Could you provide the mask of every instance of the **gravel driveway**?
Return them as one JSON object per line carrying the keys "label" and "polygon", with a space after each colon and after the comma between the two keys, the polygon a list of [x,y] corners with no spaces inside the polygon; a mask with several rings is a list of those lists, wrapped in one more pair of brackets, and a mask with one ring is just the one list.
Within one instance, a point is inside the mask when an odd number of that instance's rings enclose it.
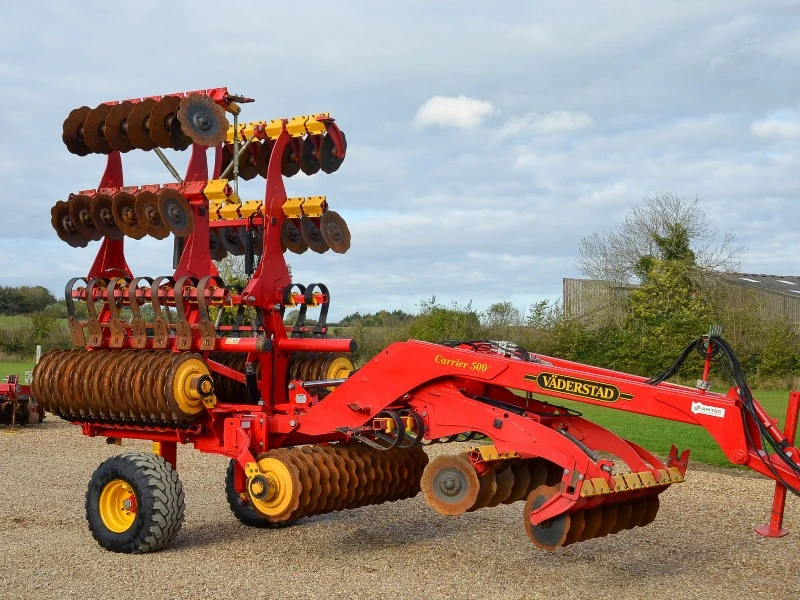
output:
{"label": "gravel driveway", "polygon": [[[662,496],[661,511],[653,525],[547,553],[536,550],[525,535],[521,518],[522,504],[486,509],[459,517],[442,517],[428,508],[421,496],[410,500],[313,517],[283,530],[254,530],[241,526],[228,510],[223,491],[225,459],[180,448],[177,462],[187,498],[186,522],[177,539],[164,551],[138,556],[112,554],[100,548],[91,537],[84,519],[84,496],[89,477],[98,464],[121,449],[80,435],[79,429],[50,416],[46,422],[0,438],[0,598],[324,598],[578,598],[582,599],[701,598],[800,598],[800,501],[790,495],[785,524],[796,531],[781,540],[762,540],[751,531],[768,517],[773,484],[750,473],[690,464],[686,484],[675,485]],[[125,449],[150,450],[148,443],[125,442]],[[436,452],[457,452],[458,445],[434,447]]]}

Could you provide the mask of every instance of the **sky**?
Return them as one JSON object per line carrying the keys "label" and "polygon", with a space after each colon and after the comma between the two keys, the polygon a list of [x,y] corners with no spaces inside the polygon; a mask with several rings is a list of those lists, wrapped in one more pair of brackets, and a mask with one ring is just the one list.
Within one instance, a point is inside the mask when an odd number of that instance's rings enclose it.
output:
{"label": "sky", "polygon": [[[509,300],[523,312],[535,301],[560,298],[563,277],[575,277],[579,241],[595,231],[615,229],[643,196],[668,192],[698,198],[720,232],[732,231],[747,249],[741,272],[800,275],[800,207],[800,2],[759,0],[691,1],[442,1],[236,2],[45,2],[30,0],[5,6],[0,28],[0,86],[6,103],[0,109],[0,285],[44,285],[60,296],[68,278],[87,274],[100,242],[75,250],[59,240],[50,224],[50,207],[73,192],[96,187],[103,170],[104,156],[72,156],[60,140],[62,123],[72,108],[108,101],[220,86],[257,100],[243,108],[243,120],[260,120],[329,111],[348,137],[348,156],[338,173],[285,179],[288,196],[326,195],[330,206],[347,220],[353,238],[347,254],[286,254],[297,283],[323,282],[331,289],[331,318],[383,309],[416,310],[421,300],[467,303],[478,309]],[[154,277],[171,273],[171,241],[126,241],[126,257],[134,274]],[[172,179],[154,154],[136,151],[123,155],[126,185],[167,183]],[[260,178],[239,186],[243,199],[264,198],[264,183]],[[189,159],[186,152],[169,154],[180,171]]]}

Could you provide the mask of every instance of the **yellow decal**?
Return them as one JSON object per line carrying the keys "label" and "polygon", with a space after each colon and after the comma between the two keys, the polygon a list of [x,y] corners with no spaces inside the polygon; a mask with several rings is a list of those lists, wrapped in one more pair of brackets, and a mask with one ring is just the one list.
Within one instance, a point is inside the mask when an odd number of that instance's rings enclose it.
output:
{"label": "yellow decal", "polygon": [[543,389],[558,392],[572,396],[607,402],[615,402],[620,399],[629,400],[633,398],[632,394],[621,393],[619,389],[613,385],[594,381],[559,375],[547,372],[542,372],[538,376],[530,375],[525,375],[524,380],[534,381]]}
{"label": "yellow decal", "polygon": [[440,354],[436,354],[434,361],[438,364],[474,372],[484,373],[488,370],[489,366],[488,364],[475,361],[465,361],[458,359],[447,358]]}

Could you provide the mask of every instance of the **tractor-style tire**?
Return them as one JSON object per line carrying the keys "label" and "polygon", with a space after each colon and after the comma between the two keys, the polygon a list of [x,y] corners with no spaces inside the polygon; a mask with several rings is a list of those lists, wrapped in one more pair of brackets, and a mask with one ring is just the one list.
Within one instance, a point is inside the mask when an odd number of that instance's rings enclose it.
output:
{"label": "tractor-style tire", "polygon": [[248,501],[244,500],[234,488],[234,470],[236,467],[236,462],[231,460],[227,468],[225,482],[226,497],[230,508],[236,518],[244,525],[251,527],[276,529],[285,527],[292,524],[294,520],[289,520],[277,522],[272,522],[256,510]]}
{"label": "tractor-style tire", "polygon": [[86,516],[92,535],[102,547],[115,552],[134,554],[150,552],[163,548],[177,535],[184,521],[184,492],[177,473],[167,461],[155,454],[132,452],[118,455],[107,459],[96,469],[91,478],[86,495]]}

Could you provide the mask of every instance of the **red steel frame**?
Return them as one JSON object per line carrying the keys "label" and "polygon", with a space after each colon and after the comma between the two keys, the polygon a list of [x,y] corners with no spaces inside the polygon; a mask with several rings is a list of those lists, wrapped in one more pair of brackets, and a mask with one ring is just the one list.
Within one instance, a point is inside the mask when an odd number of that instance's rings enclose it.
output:
{"label": "red steel frame", "polygon": [[[248,361],[261,361],[260,393],[264,404],[216,404],[186,429],[81,423],[84,435],[158,441],[161,455],[175,465],[177,443],[191,443],[200,451],[220,454],[236,460],[235,487],[245,491],[244,467],[260,452],[281,446],[338,441],[370,430],[385,410],[411,410],[422,418],[425,439],[433,440],[472,430],[490,437],[499,452],[515,452],[524,457],[542,457],[564,468],[562,491],[530,514],[534,525],[566,512],[592,507],[594,500],[580,497],[580,481],[604,477],[613,488],[610,460],[590,457],[585,447],[617,456],[636,472],[650,471],[657,482],[666,466],[685,471],[689,453],[673,450],[666,465],[648,451],[575,414],[538,399],[542,395],[702,426],[712,435],[730,461],[775,479],[765,460],[791,486],[800,488],[800,477],[764,449],[748,445],[747,426],[753,439],[760,439],[754,426],[743,418],[742,403],[735,389],[723,394],[665,383],[651,385],[645,378],[550,357],[539,357],[542,362],[530,362],[465,348],[410,341],[387,347],[321,401],[298,380],[286,388],[285,375],[292,351],[352,352],[352,340],[289,337],[283,322],[284,291],[292,284],[280,244],[280,232],[285,218],[282,207],[287,197],[281,174],[280,156],[291,139],[285,129],[274,143],[266,181],[262,259],[242,294],[231,294],[219,287],[158,290],[160,303],[174,307],[177,298],[186,305],[186,320],[198,324],[198,296],[225,306],[245,305],[261,311],[264,327],[240,339],[218,335],[213,350],[247,353]],[[202,192],[209,178],[205,147],[194,145],[183,185],[172,185],[189,199],[194,213],[194,230],[187,240],[173,279],[217,276],[208,247],[209,228],[245,224],[249,221],[209,221],[209,204]],[[125,260],[123,241],[104,240],[87,278],[134,278]],[[759,405],[759,415],[778,441],[786,440],[792,456],[800,465],[800,450],[793,448],[800,394],[792,392],[784,433]],[[90,288],[91,300],[104,302],[98,318],[104,324],[111,318],[107,300],[125,304],[129,296],[111,287]],[[123,187],[122,163],[118,152],[111,153],[99,189]],[[201,351],[214,372],[244,383],[244,375],[208,359],[210,349],[202,349],[200,331],[193,329],[191,351]],[[778,483],[771,524],[758,533],[780,535],[786,488]],[[597,397],[542,383],[548,381],[577,381],[603,391]],[[152,300],[151,290],[136,290],[136,301]],[[72,298],[86,300],[86,289],[72,291]],[[177,353],[175,338],[170,337],[166,347]],[[108,328],[100,347],[110,348]],[[126,337],[121,348],[136,349]],[[219,147],[214,174],[220,175]],[[329,129],[342,144],[338,128]],[[155,348],[151,338],[142,350]],[[529,392],[523,397],[511,391]]]}

